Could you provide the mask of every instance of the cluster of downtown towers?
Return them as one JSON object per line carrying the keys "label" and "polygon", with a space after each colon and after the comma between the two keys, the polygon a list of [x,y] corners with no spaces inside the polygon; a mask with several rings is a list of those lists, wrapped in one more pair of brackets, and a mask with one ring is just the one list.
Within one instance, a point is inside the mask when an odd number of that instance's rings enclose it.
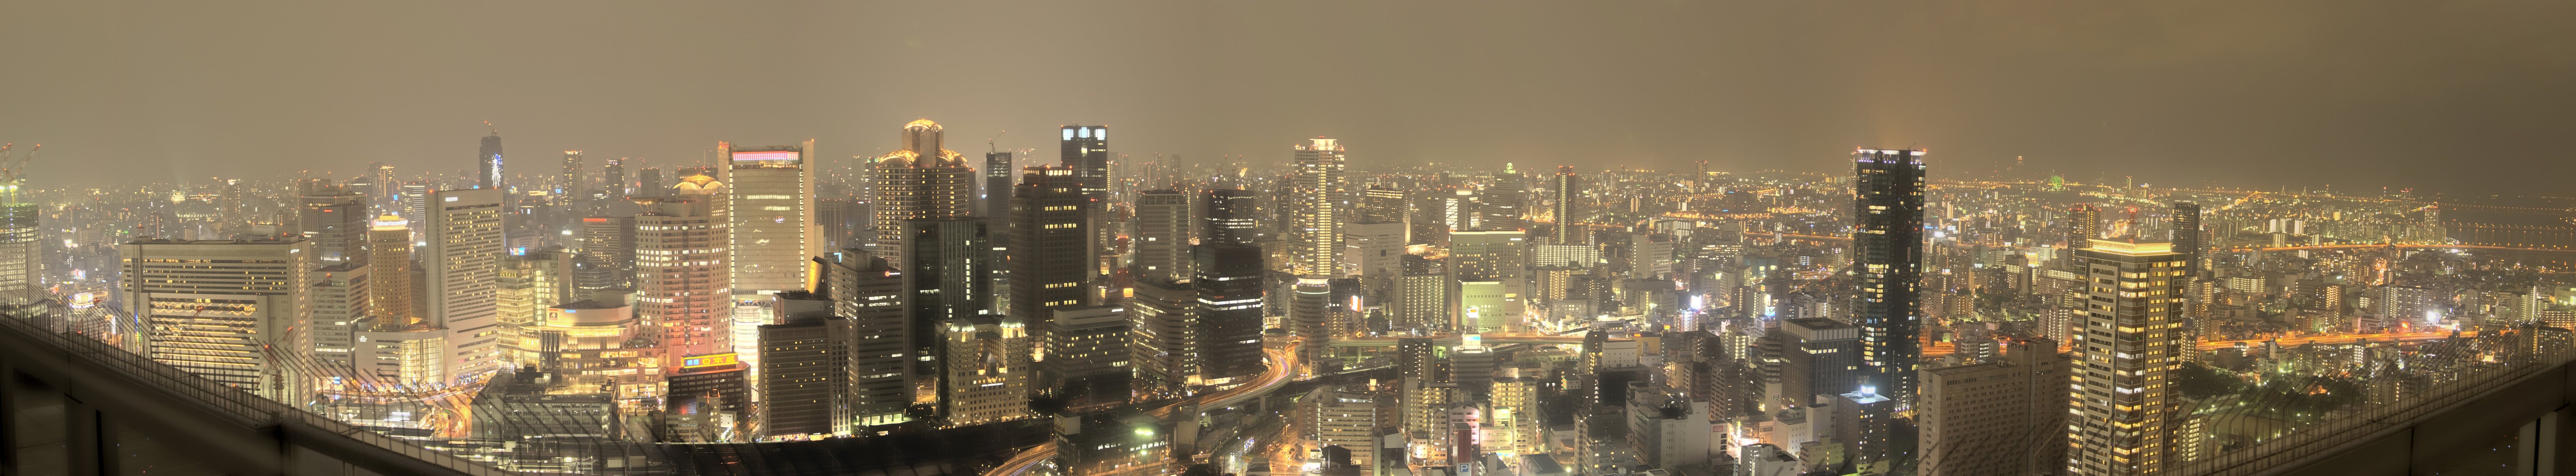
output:
{"label": "cluster of downtown towers", "polygon": [[[942,126],[924,119],[901,127],[901,149],[863,160],[856,201],[818,201],[814,144],[748,147],[719,142],[714,164],[643,179],[619,204],[560,224],[563,247],[532,247],[513,231],[539,207],[570,207],[586,179],[579,152],[566,152],[561,178],[538,188],[506,183],[500,138],[484,137],[474,187],[403,189],[390,201],[353,184],[301,183],[295,234],[227,240],[147,238],[123,244],[126,309],[151,322],[138,352],[288,402],[316,394],[414,394],[477,383],[514,371],[625,367],[635,372],[591,372],[586,383],[675,414],[742,413],[741,436],[702,434],[684,440],[859,434],[872,426],[921,421],[965,425],[1028,418],[1035,399],[1083,410],[1243,385],[1265,370],[1265,327],[1314,365],[1329,340],[1373,333],[1496,333],[1524,331],[1525,270],[1549,251],[1592,244],[1594,229],[1625,225],[1588,222],[1578,172],[1564,166],[1534,195],[1521,176],[1506,169],[1475,226],[1448,229],[1437,302],[1407,304],[1402,277],[1424,274],[1425,262],[1407,251],[1404,193],[1352,185],[1342,145],[1322,137],[1294,147],[1290,175],[1260,194],[1242,174],[1190,178],[1151,174],[1115,195],[1106,126],[1064,126],[1059,165],[1017,167],[1011,152],[990,152],[979,165],[942,146]],[[1863,149],[1855,152],[1851,323],[1860,337],[1850,381],[1813,384],[1886,396],[1900,409],[1914,405],[1923,336],[1918,302],[1924,246],[1925,174],[1921,150]],[[1341,299],[1344,283],[1381,280],[1396,289],[1385,322],[1368,322],[1362,302]],[[208,286],[184,278],[205,269],[267,267],[294,271]],[[1902,452],[1882,432],[1860,446],[1883,456]],[[300,293],[224,292],[223,287]]]}

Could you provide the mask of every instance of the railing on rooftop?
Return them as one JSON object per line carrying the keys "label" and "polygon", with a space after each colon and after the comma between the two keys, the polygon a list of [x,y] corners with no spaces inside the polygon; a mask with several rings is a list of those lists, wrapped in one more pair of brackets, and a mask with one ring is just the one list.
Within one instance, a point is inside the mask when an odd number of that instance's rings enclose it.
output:
{"label": "railing on rooftop", "polygon": [[2293,474],[2319,461],[2345,456],[2361,445],[2371,443],[2435,418],[2464,410],[2463,406],[2486,399],[2509,389],[2523,388],[2518,381],[2568,378],[2567,364],[2576,358],[2576,352],[2560,350],[2516,361],[2503,363],[2478,362],[2477,368],[2448,381],[2431,385],[2419,395],[2361,408],[2347,414],[2292,429],[2285,434],[2237,449],[2166,467],[2164,474],[2178,476],[2263,476]]}

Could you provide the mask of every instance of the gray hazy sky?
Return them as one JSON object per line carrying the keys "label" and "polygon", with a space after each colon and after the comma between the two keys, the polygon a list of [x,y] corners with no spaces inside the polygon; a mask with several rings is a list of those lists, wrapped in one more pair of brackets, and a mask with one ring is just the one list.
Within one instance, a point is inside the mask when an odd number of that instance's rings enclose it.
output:
{"label": "gray hazy sky", "polygon": [[2325,1],[2269,2],[1929,1],[1571,2],[814,2],[259,2],[12,2],[0,7],[0,140],[47,144],[35,181],[93,184],[112,174],[174,179],[356,169],[370,160],[444,171],[467,168],[486,119],[500,127],[515,167],[553,167],[559,149],[586,149],[591,157],[642,156],[657,165],[693,161],[717,140],[776,145],[813,137],[826,158],[888,151],[902,122],[927,117],[948,125],[950,148],[972,153],[1000,129],[1004,148],[1038,148],[1050,160],[1054,125],[1108,123],[1119,153],[1285,159],[1288,145],[1318,134],[1345,139],[1354,160],[1681,168],[1701,158],[1724,170],[1844,171],[1852,146],[1930,148],[1937,175],[1992,168],[2016,155],[2080,181],[2133,174],[2146,183],[2363,187],[2566,194],[2576,127],[2576,1]]}

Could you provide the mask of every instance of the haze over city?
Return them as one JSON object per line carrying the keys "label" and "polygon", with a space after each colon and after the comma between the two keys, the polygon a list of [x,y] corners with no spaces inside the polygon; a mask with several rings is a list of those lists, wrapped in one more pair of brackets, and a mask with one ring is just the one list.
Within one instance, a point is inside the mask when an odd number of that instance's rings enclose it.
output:
{"label": "haze over city", "polygon": [[119,179],[198,180],[228,172],[356,171],[370,162],[453,169],[458,145],[484,133],[490,120],[522,151],[575,149],[663,164],[696,163],[720,140],[784,143],[815,138],[827,161],[893,148],[879,124],[929,117],[948,125],[965,151],[998,134],[1001,148],[1045,148],[1043,129],[1077,123],[1119,126],[1123,155],[1286,159],[1278,150],[1303,136],[1344,137],[1357,164],[1613,164],[1668,170],[1706,159],[1723,169],[1833,170],[1851,146],[1928,147],[1947,158],[1934,177],[1987,170],[2016,156],[2077,181],[2136,179],[2157,184],[2546,194],[2576,166],[2558,159],[2576,107],[2576,53],[2556,20],[2576,15],[2568,2],[2002,2],[1109,2],[776,2],[549,2],[189,4],[18,2],[0,39],[11,74],[0,75],[0,140],[46,144],[47,159],[32,168],[62,184],[102,184],[112,177],[78,172],[100,165],[154,172]]}

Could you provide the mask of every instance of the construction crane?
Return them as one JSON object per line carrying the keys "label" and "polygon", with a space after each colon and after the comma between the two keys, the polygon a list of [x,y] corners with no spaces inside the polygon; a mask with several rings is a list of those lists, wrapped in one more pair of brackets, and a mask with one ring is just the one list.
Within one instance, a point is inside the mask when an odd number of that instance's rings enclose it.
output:
{"label": "construction crane", "polygon": [[29,149],[24,153],[13,157],[9,154],[15,143],[0,143],[0,182],[17,180],[23,172],[26,165],[32,161],[40,150],[42,145],[37,144]]}
{"label": "construction crane", "polygon": [[999,152],[996,143],[997,138],[1007,134],[1007,130],[1002,130],[991,138],[988,138],[988,152]]}

